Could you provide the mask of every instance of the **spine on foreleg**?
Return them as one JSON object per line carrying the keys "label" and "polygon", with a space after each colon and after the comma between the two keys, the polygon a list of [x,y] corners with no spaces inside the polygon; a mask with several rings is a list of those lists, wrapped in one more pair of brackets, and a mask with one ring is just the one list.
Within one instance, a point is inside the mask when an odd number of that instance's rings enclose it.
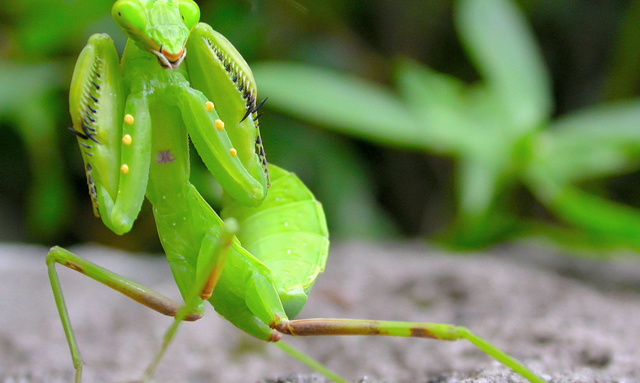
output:
{"label": "spine on foreleg", "polygon": [[241,231],[237,236],[244,248],[270,268],[277,277],[275,284],[288,316],[292,318],[296,316],[305,304],[307,295],[318,275],[324,270],[329,246],[328,232],[324,212],[322,206],[296,175],[270,164],[271,186],[264,202],[258,208],[246,208],[229,198],[223,201],[224,208],[221,213],[223,218],[234,217],[240,222]]}

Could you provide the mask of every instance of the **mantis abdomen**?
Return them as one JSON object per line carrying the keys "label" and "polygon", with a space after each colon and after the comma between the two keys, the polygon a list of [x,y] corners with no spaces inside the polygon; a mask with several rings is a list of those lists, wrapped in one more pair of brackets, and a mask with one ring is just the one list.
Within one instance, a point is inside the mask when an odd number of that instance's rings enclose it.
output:
{"label": "mantis abdomen", "polygon": [[295,317],[302,309],[306,301],[307,294],[319,274],[324,270],[329,246],[328,231],[322,206],[294,173],[287,172],[270,164],[271,185],[268,195],[259,208],[246,208],[226,196],[223,200],[224,208],[221,213],[222,218],[235,217],[243,229],[237,236],[243,247],[268,267],[275,276],[274,283],[284,307],[289,317]]}

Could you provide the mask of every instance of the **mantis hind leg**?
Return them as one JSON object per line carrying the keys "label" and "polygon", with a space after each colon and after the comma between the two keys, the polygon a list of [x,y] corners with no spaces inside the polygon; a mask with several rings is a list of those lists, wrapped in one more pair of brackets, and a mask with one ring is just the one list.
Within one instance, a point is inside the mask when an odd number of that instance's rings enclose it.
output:
{"label": "mantis hind leg", "polygon": [[476,335],[466,328],[447,324],[364,320],[336,319],[281,320],[277,317],[275,322],[269,326],[284,334],[295,336],[355,335],[377,336],[415,337],[454,341],[452,340],[466,339],[480,349],[524,377],[532,383],[545,383],[545,381],[520,362],[480,337]]}
{"label": "mantis hind leg", "polygon": [[[75,383],[80,383],[82,372],[82,360],[72,328],[55,265],[59,264],[81,273],[107,286],[164,315],[175,316],[180,312],[181,305],[174,301],[158,293],[92,263],[60,247],[53,247],[49,252],[46,259],[50,281],[56,304],[71,353],[74,368],[76,372],[75,377]],[[203,312],[192,311],[183,314],[183,319],[192,321],[200,318]]]}

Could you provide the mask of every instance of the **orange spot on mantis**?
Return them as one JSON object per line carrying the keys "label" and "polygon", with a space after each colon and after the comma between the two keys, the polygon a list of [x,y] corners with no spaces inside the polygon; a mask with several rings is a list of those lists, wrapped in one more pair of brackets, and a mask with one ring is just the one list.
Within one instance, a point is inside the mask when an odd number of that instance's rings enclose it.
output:
{"label": "orange spot on mantis", "polygon": [[129,172],[129,166],[127,164],[123,164],[120,169],[121,173],[124,174],[128,174]]}
{"label": "orange spot on mantis", "polygon": [[209,101],[208,100],[205,104],[205,109],[209,112],[213,111],[214,110],[214,106],[213,102]]}
{"label": "orange spot on mantis", "polygon": [[125,134],[122,139],[122,143],[126,146],[130,146],[132,143],[132,138],[129,134]]}
{"label": "orange spot on mantis", "polygon": [[222,131],[223,130],[225,125],[223,121],[219,119],[218,119],[216,120],[215,121],[215,127],[218,131]]}
{"label": "orange spot on mantis", "polygon": [[128,125],[132,125],[134,122],[134,117],[130,114],[126,114],[124,117],[124,122]]}
{"label": "orange spot on mantis", "polygon": [[237,150],[235,148],[231,148],[229,151],[230,155],[233,157],[235,157],[237,154]]}

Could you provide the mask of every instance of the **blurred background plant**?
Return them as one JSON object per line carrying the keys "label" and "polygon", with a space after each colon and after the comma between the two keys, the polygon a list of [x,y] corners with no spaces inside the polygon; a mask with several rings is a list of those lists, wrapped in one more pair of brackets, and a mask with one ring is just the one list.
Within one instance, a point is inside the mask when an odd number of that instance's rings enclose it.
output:
{"label": "blurred background plant", "polygon": [[[269,160],[298,173],[325,204],[333,239],[427,237],[454,248],[476,248],[522,237],[545,238],[574,249],[640,248],[640,195],[638,189],[640,162],[640,101],[634,100],[640,81],[640,0],[605,0],[586,2],[575,0],[367,0],[342,1],[274,0],[201,0],[202,19],[229,38],[255,70],[261,97],[270,97],[261,127]],[[125,39],[110,18],[111,0],[27,0],[0,3],[0,159],[3,182],[0,186],[0,222],[3,241],[26,241],[63,245],[80,241],[95,241],[133,250],[160,251],[148,205],[143,211],[131,235],[116,237],[93,218],[78,150],[68,127],[67,89],[75,60],[91,33],[108,32],[121,50]],[[193,181],[215,205],[219,190],[203,168],[195,165]]]}

